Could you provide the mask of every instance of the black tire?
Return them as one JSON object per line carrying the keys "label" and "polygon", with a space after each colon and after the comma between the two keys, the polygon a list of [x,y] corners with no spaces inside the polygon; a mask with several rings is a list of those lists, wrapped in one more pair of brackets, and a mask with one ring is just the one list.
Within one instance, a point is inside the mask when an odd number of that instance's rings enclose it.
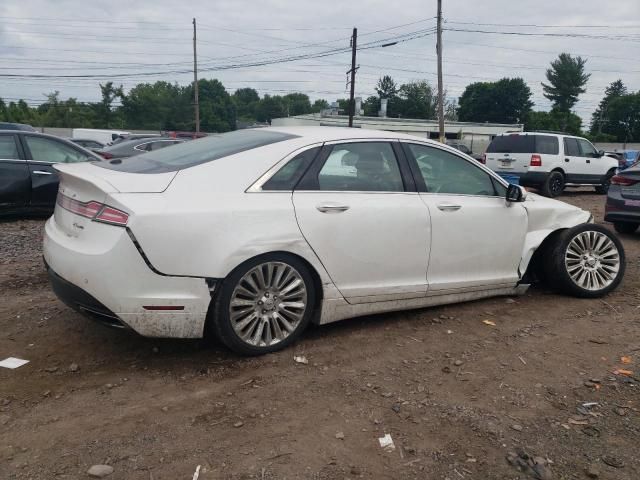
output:
{"label": "black tire", "polygon": [[548,176],[546,180],[542,187],[541,191],[543,195],[550,198],[554,198],[558,196],[563,192],[565,185],[565,180],[564,176],[561,172],[555,171],[551,171]]}
{"label": "black tire", "polygon": [[[251,356],[266,354],[286,348],[298,339],[310,322],[314,312],[318,292],[315,291],[315,284],[312,276],[304,262],[292,255],[284,253],[273,253],[259,256],[245,262],[232,271],[230,275],[224,280],[214,296],[207,320],[207,330],[209,334],[213,333],[221,342],[234,352],[244,355]],[[306,307],[301,319],[293,331],[280,341],[267,345],[253,345],[244,341],[235,331],[232,324],[230,310],[232,297],[235,289],[244,276],[256,267],[269,262],[274,262],[285,265],[295,270],[301,278],[307,293],[306,298]]]}
{"label": "black tire", "polygon": [[614,227],[617,232],[624,234],[631,234],[635,232],[638,228],[640,224],[636,223],[624,222],[614,222]]}
{"label": "black tire", "polygon": [[615,174],[615,170],[610,170],[607,174],[604,181],[601,185],[595,187],[595,189],[596,193],[601,194],[607,194],[610,186],[611,180],[611,179]]}
{"label": "black tire", "polygon": [[[607,294],[616,288],[622,280],[625,270],[625,252],[622,244],[615,234],[606,228],[596,224],[582,224],[561,232],[549,249],[543,262],[543,268],[550,287],[558,292],[581,298],[598,298]],[[594,232],[605,235],[616,247],[619,260],[618,269],[611,283],[599,289],[592,289],[584,288],[572,279],[565,262],[565,256],[572,240],[584,232]]]}

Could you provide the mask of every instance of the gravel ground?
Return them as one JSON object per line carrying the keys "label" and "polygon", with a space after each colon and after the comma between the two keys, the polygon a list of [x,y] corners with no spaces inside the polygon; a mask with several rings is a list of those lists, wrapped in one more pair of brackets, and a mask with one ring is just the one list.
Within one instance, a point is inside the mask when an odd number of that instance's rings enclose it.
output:
{"label": "gravel ground", "polygon": [[[310,330],[289,350],[258,358],[239,358],[223,348],[190,341],[160,341],[102,327],[67,309],[50,292],[41,258],[42,220],[13,220],[0,222],[0,358],[12,356],[31,360],[16,370],[0,369],[0,479],[88,479],[87,470],[94,464],[107,464],[115,470],[106,479],[190,479],[200,464],[199,479],[335,479],[356,478],[429,479],[574,479],[591,478],[633,480],[640,478],[640,381],[612,372],[623,367],[640,377],[640,234],[622,236],[628,259],[627,275],[619,290],[602,300],[580,300],[558,296],[538,287],[515,299],[493,299],[458,305],[356,319]],[[587,192],[567,194],[562,199],[592,211],[602,222],[604,197]],[[387,452],[377,440],[389,433],[396,449]],[[309,364],[294,363],[293,355],[305,355]]]}

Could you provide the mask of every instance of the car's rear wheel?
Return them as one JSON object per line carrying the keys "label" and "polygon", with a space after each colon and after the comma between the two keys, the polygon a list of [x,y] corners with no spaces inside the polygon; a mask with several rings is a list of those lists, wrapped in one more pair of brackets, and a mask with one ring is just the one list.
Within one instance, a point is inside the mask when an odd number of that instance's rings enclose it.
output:
{"label": "car's rear wheel", "polygon": [[216,297],[212,317],[208,320],[217,337],[228,347],[238,353],[246,355],[259,355],[282,349],[294,342],[309,324],[315,305],[316,294],[313,279],[308,269],[303,262],[293,256],[285,254],[268,254],[248,261],[236,268],[223,283]]}
{"label": "car's rear wheel", "polygon": [[556,171],[552,171],[548,176],[545,182],[542,187],[542,195],[552,198],[559,196],[563,191],[565,186],[565,182],[564,175],[560,172]]}
{"label": "car's rear wheel", "polygon": [[639,225],[638,223],[624,222],[614,222],[614,227],[617,232],[625,234],[629,234],[633,233],[638,229]]}
{"label": "car's rear wheel", "polygon": [[545,277],[550,280],[552,286],[557,290],[570,295],[586,298],[595,298],[603,296],[617,287],[623,277],[625,269],[625,255],[623,247],[619,239],[610,231],[602,226],[591,224],[583,224],[567,230],[558,235],[555,243],[550,250],[544,265]]}
{"label": "car's rear wheel", "polygon": [[598,186],[595,187],[595,189],[596,193],[601,194],[607,194],[610,186],[612,177],[615,175],[615,170],[610,170],[607,174],[602,184]]}

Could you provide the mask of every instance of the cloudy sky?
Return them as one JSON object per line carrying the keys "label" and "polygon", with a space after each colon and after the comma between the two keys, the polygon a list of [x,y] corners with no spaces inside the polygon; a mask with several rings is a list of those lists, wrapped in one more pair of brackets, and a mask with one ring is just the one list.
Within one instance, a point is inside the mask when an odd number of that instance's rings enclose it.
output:
{"label": "cloudy sky", "polygon": [[[230,92],[248,85],[263,94],[283,94],[298,90],[312,97],[333,100],[347,96],[345,81],[350,62],[349,40],[353,26],[359,29],[359,45],[369,47],[358,52],[357,96],[373,95],[376,81],[382,74],[389,74],[399,83],[423,78],[436,85],[435,28],[436,0],[294,0],[229,0],[177,2],[173,0],[98,1],[72,0],[1,0],[0,11],[0,95],[6,102],[22,98],[35,105],[43,102],[46,93],[59,89],[62,98],[75,97],[84,102],[99,99],[99,83],[112,80],[128,89],[138,83],[163,80],[185,84],[192,80],[192,16],[198,19],[198,54],[202,77],[220,79]],[[517,76],[523,77],[533,90],[536,109],[547,110],[550,104],[542,95],[541,82],[549,62],[562,51],[588,58],[587,71],[591,73],[588,89],[575,109],[587,122],[608,84],[620,77],[632,91],[640,90],[640,1],[551,0],[443,0],[445,87],[450,97],[458,97],[468,83]],[[325,52],[327,56],[272,63]],[[379,48],[381,44],[401,39],[397,45]]]}

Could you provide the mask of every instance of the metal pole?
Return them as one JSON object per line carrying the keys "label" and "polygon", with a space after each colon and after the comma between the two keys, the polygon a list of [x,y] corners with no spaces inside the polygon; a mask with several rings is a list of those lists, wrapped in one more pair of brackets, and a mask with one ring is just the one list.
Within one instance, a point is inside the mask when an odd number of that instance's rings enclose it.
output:
{"label": "metal pole", "polygon": [[193,18],[193,51],[194,73],[194,98],[195,120],[195,129],[196,133],[200,133],[200,119],[199,108],[198,87],[197,64],[196,36],[196,20],[197,19]]}
{"label": "metal pole", "polygon": [[352,38],[352,61],[350,73],[351,75],[349,111],[349,119],[348,126],[353,128],[353,119],[355,112],[355,102],[354,98],[355,92],[355,85],[356,63],[357,39],[357,28],[354,28]]}
{"label": "metal pole", "polygon": [[442,0],[438,0],[437,7],[437,65],[438,87],[438,110],[439,132],[439,139],[441,143],[445,143],[444,109],[443,79],[442,70]]}

